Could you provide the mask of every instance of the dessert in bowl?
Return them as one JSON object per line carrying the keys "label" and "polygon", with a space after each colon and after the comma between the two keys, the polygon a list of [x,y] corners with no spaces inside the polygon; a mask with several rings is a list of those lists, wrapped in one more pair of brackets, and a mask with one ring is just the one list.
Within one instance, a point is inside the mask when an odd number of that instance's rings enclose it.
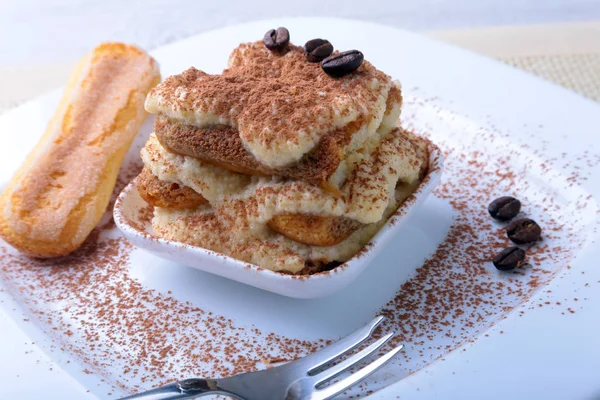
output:
{"label": "dessert in bowl", "polygon": [[[365,60],[359,51],[318,53],[309,44],[301,48],[283,40],[270,46],[269,38],[281,39],[281,28],[261,41],[242,44],[231,52],[227,69],[220,75],[210,75],[192,67],[180,74],[168,78],[151,91],[146,100],[146,111],[156,115],[154,130],[141,152],[144,169],[117,202],[115,213],[117,224],[134,243],[190,264],[189,258],[174,257],[170,251],[160,251],[130,222],[134,215],[126,207],[141,207],[140,198],[153,208],[150,236],[165,243],[178,243],[182,249],[202,249],[241,261],[241,265],[282,277],[309,280],[352,260],[373,237],[387,223],[396,212],[396,219],[403,219],[418,201],[405,202],[410,196],[421,201],[433,188],[441,170],[441,154],[429,141],[399,128],[402,95],[400,84]],[[125,202],[124,195],[137,196],[135,201]]]}

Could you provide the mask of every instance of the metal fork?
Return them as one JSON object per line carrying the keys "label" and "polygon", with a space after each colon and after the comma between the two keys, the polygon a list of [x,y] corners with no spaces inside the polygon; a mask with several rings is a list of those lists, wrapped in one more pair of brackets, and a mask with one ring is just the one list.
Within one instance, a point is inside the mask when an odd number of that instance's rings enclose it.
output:
{"label": "metal fork", "polygon": [[325,348],[298,360],[265,370],[243,374],[221,379],[211,379],[195,378],[182,380],[136,395],[126,397],[120,400],[162,400],[191,399],[208,395],[221,394],[244,400],[323,400],[330,399],[369,376],[386,363],[402,349],[403,345],[398,346],[364,367],[339,381],[323,386],[327,382],[362,361],[382,347],[395,333],[390,332],[367,347],[339,362],[332,365],[334,361],[350,352],[368,339],[379,324],[383,321],[385,317],[379,316],[363,327],[346,337]]}

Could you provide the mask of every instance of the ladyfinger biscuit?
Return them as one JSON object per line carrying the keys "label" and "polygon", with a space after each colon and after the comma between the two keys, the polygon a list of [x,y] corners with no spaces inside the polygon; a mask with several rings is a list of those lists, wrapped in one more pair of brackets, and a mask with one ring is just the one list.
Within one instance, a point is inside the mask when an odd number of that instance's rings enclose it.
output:
{"label": "ladyfinger biscuit", "polygon": [[160,181],[148,168],[144,168],[135,180],[137,190],[142,198],[149,204],[155,207],[171,209],[179,209],[194,208],[207,203],[207,200],[201,195],[189,187],[172,182]]}
{"label": "ladyfinger biscuit", "polygon": [[361,226],[361,224],[351,219],[343,217],[324,216],[305,214],[281,214],[273,217],[267,224],[270,229],[288,238],[297,242],[315,246],[332,246],[339,243],[344,240]]}
{"label": "ladyfinger biscuit", "polygon": [[41,139],[16,172],[0,197],[0,235],[10,244],[22,252],[39,257],[50,257],[66,255],[79,247],[100,220],[109,202],[121,164],[146,115],[144,105],[146,95],[160,80],[158,65],[148,54],[134,46],[118,43],[103,43],[79,61],[70,78],[59,106]]}

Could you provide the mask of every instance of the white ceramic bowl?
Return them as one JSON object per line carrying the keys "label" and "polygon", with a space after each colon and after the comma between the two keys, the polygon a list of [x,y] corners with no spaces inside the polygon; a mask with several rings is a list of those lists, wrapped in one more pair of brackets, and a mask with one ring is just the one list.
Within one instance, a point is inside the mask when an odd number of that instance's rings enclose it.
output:
{"label": "white ceramic bowl", "polygon": [[140,219],[141,208],[148,206],[137,192],[134,182],[129,183],[118,197],[114,209],[114,216],[117,226],[128,240],[137,246],[163,258],[285,296],[297,298],[316,298],[332,294],[348,285],[362,273],[379,252],[402,227],[407,220],[433,190],[440,179],[443,162],[443,157],[438,147],[430,144],[429,172],[413,194],[405,201],[371,240],[367,243],[362,251],[342,265],[329,271],[307,276],[297,276],[276,272],[241,261],[220,253],[184,243],[163,239],[155,236],[149,223]]}

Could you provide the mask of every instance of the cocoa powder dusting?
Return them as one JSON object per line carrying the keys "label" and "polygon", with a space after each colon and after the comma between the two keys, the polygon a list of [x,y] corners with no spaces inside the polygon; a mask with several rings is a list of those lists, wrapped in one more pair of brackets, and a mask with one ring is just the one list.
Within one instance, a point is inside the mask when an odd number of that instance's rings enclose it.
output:
{"label": "cocoa powder dusting", "polygon": [[[501,132],[483,131],[470,136],[446,113],[438,112],[439,120],[422,122],[420,109],[436,109],[429,100],[409,100],[403,123],[406,128],[428,136],[443,149],[446,157],[443,177],[434,195],[435,204],[446,204],[454,217],[443,241],[400,288],[395,296],[376,313],[388,317],[379,332],[397,331],[391,345],[406,343],[406,349],[392,365],[348,393],[353,398],[364,396],[442,357],[450,351],[482,334],[493,324],[538,291],[561,271],[587,240],[587,228],[577,210],[589,209],[593,200],[584,195],[576,201],[576,211],[557,196],[541,191],[533,179],[529,179],[524,165],[531,162],[514,149],[504,149],[501,155],[473,149],[482,147],[479,143],[502,139]],[[32,322],[41,325],[54,341],[53,346],[72,354],[82,362],[82,370],[99,376],[119,388],[131,392],[149,388],[177,379],[195,376],[220,377],[263,368],[303,356],[327,344],[331,338],[312,341],[286,337],[244,325],[164,293],[146,288],[128,272],[132,247],[115,230],[112,223],[106,223],[97,229],[81,249],[69,257],[51,260],[39,260],[20,255],[6,245],[1,244],[0,277],[4,288],[30,310]],[[543,241],[526,251],[529,267],[506,273],[499,272],[489,263],[494,255],[509,244],[502,224],[491,220],[485,206],[499,195],[518,195],[524,205],[522,213],[535,218],[543,228]],[[568,316],[586,299],[584,292],[575,298],[559,302],[540,302],[530,308],[551,307]],[[139,173],[139,166],[122,174],[120,182],[124,183]],[[569,185],[584,181],[585,173],[569,175]],[[545,160],[546,169],[556,168],[557,160]],[[522,306],[518,315],[528,312]]]}

